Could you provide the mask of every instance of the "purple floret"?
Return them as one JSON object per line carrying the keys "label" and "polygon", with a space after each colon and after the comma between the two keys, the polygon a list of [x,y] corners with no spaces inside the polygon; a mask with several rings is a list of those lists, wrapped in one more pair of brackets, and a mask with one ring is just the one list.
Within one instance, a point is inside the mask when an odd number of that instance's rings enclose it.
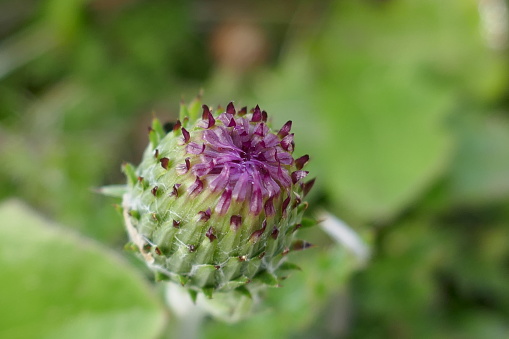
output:
{"label": "purple floret", "polygon": [[[266,214],[271,215],[275,213],[273,203],[274,199],[280,196],[282,192],[289,194],[292,185],[305,176],[304,171],[291,172],[295,161],[292,155],[293,149],[293,134],[290,134],[291,121],[287,122],[277,134],[272,132],[265,122],[267,114],[257,106],[248,114],[244,115],[245,109],[237,115],[234,106],[230,103],[225,112],[214,119],[208,107],[204,105],[202,120],[196,125],[204,129],[201,135],[201,139],[187,144],[187,152],[198,156],[200,161],[192,166],[191,172],[196,176],[197,180],[190,188],[193,194],[202,189],[198,178],[207,182],[207,187],[213,192],[222,192],[215,210],[220,214],[225,214],[233,201],[241,202],[248,201],[250,212],[256,215],[265,210]],[[301,158],[298,163],[298,169],[302,168],[307,159]],[[184,134],[186,144],[189,140]]]}

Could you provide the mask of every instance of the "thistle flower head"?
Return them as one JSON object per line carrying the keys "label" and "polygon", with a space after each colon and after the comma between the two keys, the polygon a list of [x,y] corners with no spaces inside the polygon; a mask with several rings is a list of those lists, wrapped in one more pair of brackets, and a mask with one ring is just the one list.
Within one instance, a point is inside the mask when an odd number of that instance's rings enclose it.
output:
{"label": "thistle flower head", "polygon": [[149,132],[150,143],[139,166],[124,165],[124,169],[129,181],[123,204],[126,223],[131,239],[150,266],[160,274],[195,291],[202,291],[209,295],[215,291],[225,292],[250,286],[267,285],[277,286],[285,267],[284,262],[289,251],[306,248],[308,243],[293,240],[295,232],[300,226],[302,215],[307,206],[303,199],[313,184],[314,180],[303,182],[309,172],[302,170],[310,158],[306,155],[294,159],[294,143],[290,120],[275,132],[270,127],[267,113],[257,106],[249,112],[244,108],[237,110],[232,103],[214,113],[209,107],[196,100],[188,106],[181,106],[181,118],[168,133],[164,131],[159,121],[155,120]]}

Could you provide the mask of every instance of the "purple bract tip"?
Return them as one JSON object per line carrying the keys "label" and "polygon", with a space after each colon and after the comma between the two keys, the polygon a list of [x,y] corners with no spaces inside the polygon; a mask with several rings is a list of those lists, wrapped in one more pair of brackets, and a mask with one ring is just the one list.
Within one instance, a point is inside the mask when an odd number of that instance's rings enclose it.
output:
{"label": "purple bract tip", "polygon": [[161,165],[164,169],[168,169],[169,159],[165,157],[163,158],[161,158],[160,161]]}
{"label": "purple bract tip", "polygon": [[210,226],[206,233],[206,235],[209,239],[211,243],[212,242],[216,239],[217,239],[217,236],[214,234],[215,230],[211,227]]}
{"label": "purple bract tip", "polygon": [[200,211],[198,214],[199,221],[203,221],[205,222],[209,220],[211,216],[211,209],[209,208],[205,211]]}
{"label": "purple bract tip", "polygon": [[232,229],[233,230],[237,230],[240,226],[242,221],[242,217],[239,215],[232,215],[230,219],[230,225]]}
{"label": "purple bract tip", "polygon": [[202,121],[199,122],[198,125],[200,127],[208,129],[209,128],[213,127],[215,124],[215,120],[208,106],[203,104],[202,109],[203,107]]}
{"label": "purple bract tip", "polygon": [[181,131],[184,138],[184,143],[188,143],[190,139],[190,135],[188,131],[184,128],[181,128]]}
{"label": "purple bract tip", "polygon": [[180,120],[177,120],[177,121],[174,126],[173,129],[174,132],[178,131],[181,127],[182,126]]}
{"label": "purple bract tip", "polygon": [[292,123],[292,121],[288,121],[288,122],[284,124],[282,128],[279,130],[278,135],[280,138],[284,138],[287,134],[288,135],[291,129]]}
{"label": "purple bract tip", "polygon": [[231,102],[227,105],[226,112],[226,113],[234,115],[236,114],[235,108],[233,102]]}
{"label": "purple bract tip", "polygon": [[191,195],[196,195],[200,193],[203,189],[203,183],[197,176],[195,182],[191,185],[190,185],[188,189],[188,193]]}

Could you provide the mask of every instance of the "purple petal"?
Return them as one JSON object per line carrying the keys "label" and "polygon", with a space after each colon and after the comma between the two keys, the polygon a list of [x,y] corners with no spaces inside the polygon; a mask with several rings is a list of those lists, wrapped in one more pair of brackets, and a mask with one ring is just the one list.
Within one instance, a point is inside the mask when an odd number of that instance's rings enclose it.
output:
{"label": "purple petal", "polygon": [[208,161],[210,162],[205,162],[199,163],[193,166],[193,174],[200,177],[205,175],[209,173],[214,167],[214,162],[212,161]]}
{"label": "purple petal", "polygon": [[269,197],[273,197],[279,194],[280,190],[281,190],[280,187],[272,177],[268,174],[263,176],[263,184],[267,192]]}
{"label": "purple petal", "polygon": [[223,125],[227,126],[232,118],[233,118],[233,115],[227,113],[223,113],[219,115],[218,118],[223,124]]}
{"label": "purple petal", "polygon": [[274,134],[270,133],[266,135],[262,141],[264,147],[269,148],[271,148],[279,144],[280,142],[279,138]]}
{"label": "purple petal", "polygon": [[196,179],[194,183],[190,186],[189,185],[188,191],[189,195],[198,195],[203,189],[203,183],[197,176]]}
{"label": "purple petal", "polygon": [[268,128],[266,124],[263,123],[259,123],[254,132],[255,135],[259,135],[259,136],[263,137],[267,134],[269,129]]}
{"label": "purple petal", "polygon": [[281,167],[279,167],[278,170],[278,174],[276,178],[277,178],[280,183],[283,187],[290,187],[292,182],[291,179],[291,178],[287,170]]}
{"label": "purple petal", "polygon": [[253,189],[253,193],[251,197],[250,204],[250,212],[254,214],[254,215],[258,215],[261,212],[262,208],[262,195],[261,188],[254,185]]}
{"label": "purple petal", "polygon": [[237,201],[241,201],[241,202],[245,200],[248,190],[249,176],[247,173],[243,173],[239,178],[234,187],[233,192],[233,198]]}
{"label": "purple petal", "polygon": [[216,148],[226,148],[235,149],[235,146],[231,137],[228,132],[223,130],[224,128],[221,126],[213,130],[205,130],[202,135],[203,140],[207,142],[211,147]]}
{"label": "purple petal", "polygon": [[205,148],[205,144],[199,144],[194,142],[190,142],[186,147],[186,152],[192,154],[200,154],[204,152]]}
{"label": "purple petal", "polygon": [[293,162],[294,161],[292,156],[288,153],[284,152],[276,152],[275,154],[275,158],[277,162],[287,165],[291,165]]}
{"label": "purple petal", "polygon": [[215,211],[220,215],[224,215],[227,211],[229,207],[231,202],[231,198],[232,194],[231,190],[228,189],[223,192],[216,206]]}
{"label": "purple petal", "polygon": [[228,166],[224,166],[220,174],[210,182],[209,187],[210,187],[212,191],[216,191],[221,190],[225,188],[229,181],[230,173],[230,167]]}

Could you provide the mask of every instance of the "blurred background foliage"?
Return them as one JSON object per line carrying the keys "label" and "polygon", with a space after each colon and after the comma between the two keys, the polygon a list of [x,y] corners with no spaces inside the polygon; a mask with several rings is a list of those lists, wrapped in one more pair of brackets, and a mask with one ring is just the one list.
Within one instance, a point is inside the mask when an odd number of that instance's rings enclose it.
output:
{"label": "blurred background foliage", "polygon": [[[94,194],[92,188],[124,182],[119,169],[122,160],[137,163],[147,142],[146,130],[154,113],[164,121],[175,121],[181,99],[190,100],[202,89],[208,105],[226,105],[231,99],[240,105],[260,105],[272,115],[275,127],[293,119],[298,154],[310,153],[312,173],[319,178],[311,198],[312,214],[326,210],[344,220],[371,245],[371,258],[364,263],[344,246],[338,246],[318,228],[304,231],[317,247],[293,258],[303,269],[285,282],[285,287],[268,292],[268,309],[236,326],[205,320],[201,337],[206,338],[305,338],[509,338],[509,93],[508,70],[509,14],[506,0],[399,0],[273,1],[13,0],[0,0],[0,202],[0,249],[0,335],[6,338],[73,337],[166,337],[178,320],[165,312],[153,292],[159,288],[135,258],[121,251],[126,238],[121,219],[112,206],[116,201]],[[149,283],[137,276],[132,266],[139,266]],[[118,252],[131,263],[118,261]],[[93,244],[84,238],[92,238],[103,245]],[[63,226],[48,225],[48,218]]]}

